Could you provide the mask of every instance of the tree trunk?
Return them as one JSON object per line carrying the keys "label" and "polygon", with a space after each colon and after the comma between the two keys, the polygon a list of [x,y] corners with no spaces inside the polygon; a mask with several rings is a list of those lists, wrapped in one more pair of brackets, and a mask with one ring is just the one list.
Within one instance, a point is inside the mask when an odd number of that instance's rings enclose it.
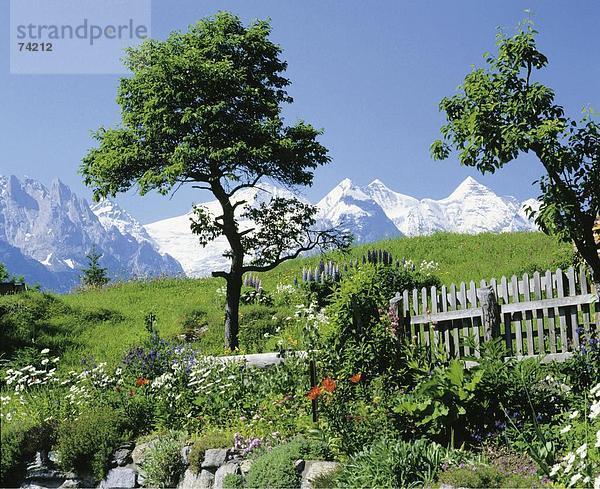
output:
{"label": "tree trunk", "polygon": [[225,327],[225,347],[232,351],[234,351],[239,345],[239,341],[238,337],[239,331],[239,303],[241,294],[242,280],[242,273],[235,273],[231,272],[227,277],[226,296]]}

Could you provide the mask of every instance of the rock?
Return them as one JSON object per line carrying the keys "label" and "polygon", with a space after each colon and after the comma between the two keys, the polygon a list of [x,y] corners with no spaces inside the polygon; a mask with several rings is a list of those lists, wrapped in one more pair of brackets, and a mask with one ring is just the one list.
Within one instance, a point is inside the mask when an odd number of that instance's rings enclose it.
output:
{"label": "rock", "polygon": [[132,462],[137,465],[141,465],[144,459],[146,451],[153,446],[158,442],[158,438],[151,440],[147,442],[136,445],[131,454]]}
{"label": "rock", "polygon": [[189,456],[191,452],[192,446],[190,445],[186,445],[188,446],[184,446],[181,450],[181,455],[184,465],[188,466],[189,464]]}
{"label": "rock", "polygon": [[212,473],[207,470],[203,470],[198,474],[194,473],[191,469],[187,469],[182,480],[180,482],[177,489],[211,489],[213,485],[214,477]]}
{"label": "rock", "polygon": [[308,489],[312,488],[312,483],[317,477],[328,474],[336,470],[339,466],[339,462],[315,461],[306,461],[303,472],[302,471],[301,489]]}
{"label": "rock", "polygon": [[228,456],[229,450],[227,449],[207,449],[204,455],[204,459],[201,465],[205,469],[217,468],[223,465],[226,461]]}
{"label": "rock", "polygon": [[240,468],[238,463],[232,462],[228,462],[220,467],[216,472],[214,478],[214,482],[213,489],[223,489],[223,480],[226,475],[231,474],[240,474]]}
{"label": "rock", "polygon": [[245,476],[250,470],[251,466],[252,466],[253,460],[251,459],[244,459],[240,464],[240,468],[241,474]]}
{"label": "rock", "polygon": [[137,485],[137,472],[131,468],[121,467],[110,469],[105,479],[101,482],[100,487],[104,489],[126,489],[135,488]]}
{"label": "rock", "polygon": [[301,459],[294,461],[294,466],[295,470],[299,473],[302,473],[305,467],[305,461]]}
{"label": "rock", "polygon": [[82,487],[86,487],[82,484],[82,482],[77,479],[66,479],[60,487],[59,489],[73,489]]}
{"label": "rock", "polygon": [[111,462],[113,466],[117,466],[122,467],[132,462],[132,449],[128,448],[119,448],[114,452],[113,457]]}

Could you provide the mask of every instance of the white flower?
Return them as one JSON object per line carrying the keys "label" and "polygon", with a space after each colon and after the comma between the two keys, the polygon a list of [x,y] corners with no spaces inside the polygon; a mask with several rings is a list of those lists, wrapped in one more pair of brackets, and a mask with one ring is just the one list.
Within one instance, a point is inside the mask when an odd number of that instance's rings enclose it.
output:
{"label": "white flower", "polygon": [[598,475],[594,481],[594,489],[600,489],[600,474],[599,477]]}
{"label": "white flower", "polygon": [[570,412],[569,419],[574,419],[578,417],[579,413],[579,412],[580,411],[576,410],[571,413]]}
{"label": "white flower", "polygon": [[568,433],[571,429],[572,426],[570,425],[571,424],[567,425],[560,430],[560,434],[564,434]]}
{"label": "white flower", "polygon": [[579,447],[576,451],[576,452],[582,459],[586,458],[587,454],[587,443],[585,443]]}
{"label": "white flower", "polygon": [[48,364],[49,360],[49,359],[46,358],[42,360],[41,363],[43,365],[44,365]]}
{"label": "white flower", "polygon": [[42,352],[39,352],[43,355],[47,354],[51,351],[47,348],[46,348],[40,351]]}
{"label": "white flower", "polygon": [[595,395],[596,393],[600,393],[600,383],[597,384],[597,385],[593,387],[590,391],[590,394]]}
{"label": "white flower", "polygon": [[600,430],[598,430],[596,434],[596,441],[595,446],[596,448],[600,448]]}
{"label": "white flower", "polygon": [[577,473],[571,477],[569,484],[571,486],[575,485],[576,482],[583,477],[581,474]]}
{"label": "white flower", "polygon": [[588,417],[591,419],[594,419],[600,415],[600,400],[597,401],[591,405],[590,409],[590,413]]}
{"label": "white flower", "polygon": [[549,475],[551,476],[549,477],[554,477],[560,470],[561,469],[561,465],[559,464],[555,464],[552,468]]}

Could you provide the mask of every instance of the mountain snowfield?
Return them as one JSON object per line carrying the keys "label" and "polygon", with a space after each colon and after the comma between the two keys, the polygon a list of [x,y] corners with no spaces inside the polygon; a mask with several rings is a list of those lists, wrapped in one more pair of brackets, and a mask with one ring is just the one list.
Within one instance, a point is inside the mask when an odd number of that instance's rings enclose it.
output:
{"label": "mountain snowfield", "polygon": [[29,283],[39,283],[42,287],[60,291],[67,291],[79,284],[81,270],[87,263],[86,255],[94,246],[103,255],[101,261],[113,278],[126,278],[183,274],[182,266],[170,256],[159,251],[157,246],[138,222],[117,206],[109,202],[91,208],[85,199],[78,198],[64,183],[57,179],[48,187],[30,178],[19,179],[14,176],[6,177],[0,176],[0,260],[12,274],[24,276]]}
{"label": "mountain snowfield", "polygon": [[[110,199],[89,206],[86,200],[78,197],[64,184],[56,179],[48,188],[32,178],[0,177],[0,262],[5,263],[10,272],[54,290],[67,291],[79,283],[81,269],[86,263],[85,256],[94,245],[103,254],[102,263],[115,278],[123,278],[185,274],[192,277],[207,276],[211,271],[226,269],[228,261],[222,255],[229,248],[223,236],[203,248],[189,228],[193,212],[144,225]],[[540,205],[534,198],[521,202],[514,198],[499,196],[469,176],[444,200],[418,199],[392,190],[378,179],[361,188],[345,178],[316,204],[319,228],[334,228],[354,234],[355,242],[364,243],[392,237],[425,235],[440,231],[467,233],[525,231],[537,229],[528,219],[524,209],[528,206],[536,208]],[[268,183],[260,183],[258,188],[242,189],[235,197],[247,203],[237,208],[240,228],[245,230],[253,224],[242,217],[244,210],[276,197],[296,197],[305,202],[305,198]],[[217,201],[202,203],[215,216],[221,211]]]}
{"label": "mountain snowfield", "polygon": [[[425,199],[420,200],[391,190],[381,180],[375,180],[365,187],[356,186],[348,179],[344,179],[316,204],[318,208],[319,227],[333,227],[353,234],[357,243],[365,243],[391,237],[425,235],[440,231],[468,233],[523,231],[535,230],[536,226],[529,221],[524,211],[525,206],[537,207],[537,202],[534,198],[521,203],[513,197],[501,197],[469,176],[447,197],[441,200]],[[148,233],[157,244],[160,251],[169,254],[178,260],[188,276],[198,277],[208,275],[211,271],[225,268],[228,262],[222,255],[227,248],[226,239],[220,238],[203,249],[190,230],[190,214],[180,216],[155,222],[144,226]],[[290,192],[266,183],[261,185],[262,191],[255,189],[245,189],[239,193],[238,198],[247,202],[250,207],[277,195],[290,196]],[[214,213],[220,208],[216,200],[202,204]],[[239,225],[245,230],[251,223],[242,220]]]}

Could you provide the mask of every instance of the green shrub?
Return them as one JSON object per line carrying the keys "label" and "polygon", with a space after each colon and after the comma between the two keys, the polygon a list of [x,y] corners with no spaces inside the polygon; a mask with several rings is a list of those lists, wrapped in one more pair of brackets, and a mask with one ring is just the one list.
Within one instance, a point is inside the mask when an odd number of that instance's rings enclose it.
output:
{"label": "green shrub", "polygon": [[0,482],[3,487],[17,487],[22,480],[26,465],[35,454],[36,448],[30,441],[30,437],[34,427],[30,421],[25,420],[9,423],[2,420],[0,432]]}
{"label": "green shrub", "polygon": [[227,474],[223,479],[223,489],[242,489],[244,486],[244,480],[242,475],[238,474]]}
{"label": "green shrub", "polygon": [[181,435],[177,433],[169,433],[160,437],[156,443],[149,447],[142,466],[145,473],[145,485],[151,487],[176,487],[185,468],[181,453],[183,443]]}
{"label": "green shrub", "polygon": [[193,444],[189,456],[189,465],[191,470],[196,473],[199,473],[201,469],[201,464],[204,458],[205,450],[213,448],[228,448],[232,447],[234,442],[232,434],[224,431],[212,430],[214,431],[208,431],[194,438]]}
{"label": "green shrub", "polygon": [[482,465],[472,465],[464,467],[454,467],[447,470],[439,475],[438,483],[455,487],[472,488],[536,488],[545,486],[535,475],[513,474],[505,474],[497,467]]}
{"label": "green shrub", "polygon": [[124,413],[107,406],[99,406],[83,412],[77,419],[63,421],[59,428],[57,449],[61,467],[66,470],[74,470],[80,472],[90,472],[99,481],[105,476],[108,462],[111,454],[123,437],[122,421]]}
{"label": "green shrub", "polygon": [[309,449],[307,443],[303,440],[293,440],[293,441],[277,446],[261,455],[255,459],[246,478],[246,486],[250,488],[278,488],[283,489],[299,487],[300,481],[300,475],[294,467],[294,462],[299,459],[304,458]]}
{"label": "green shrub", "polygon": [[341,470],[336,480],[338,487],[360,488],[367,487],[409,487],[427,485],[435,481],[439,469],[444,461],[451,460],[453,452],[433,442],[426,440],[420,440],[408,442],[400,440],[390,440],[384,438],[351,457]]}
{"label": "green shrub", "polygon": [[262,305],[250,305],[241,310],[239,339],[240,343],[240,348],[245,351],[260,352],[265,351],[265,345],[271,335],[275,334],[277,327],[282,325],[282,321],[272,319],[276,312],[273,308]]}

